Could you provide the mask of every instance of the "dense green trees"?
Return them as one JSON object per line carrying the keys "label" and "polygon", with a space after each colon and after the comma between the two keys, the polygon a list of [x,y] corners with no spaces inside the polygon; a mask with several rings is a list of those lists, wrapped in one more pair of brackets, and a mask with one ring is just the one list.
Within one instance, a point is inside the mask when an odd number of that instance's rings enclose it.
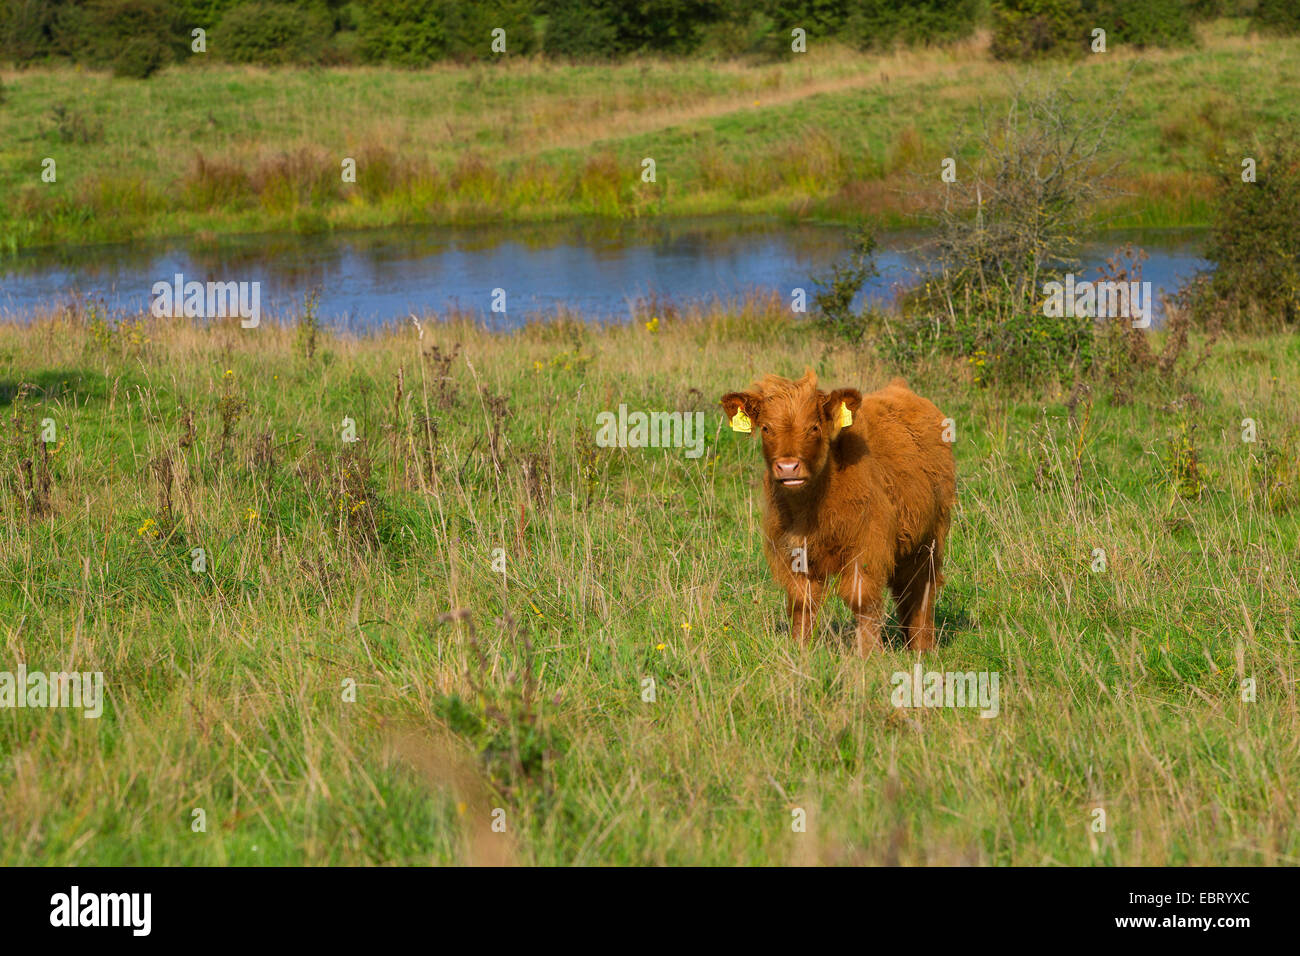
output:
{"label": "dense green trees", "polygon": [[492,30],[504,29],[508,55],[544,50],[550,55],[597,60],[637,54],[710,55],[789,53],[792,29],[803,28],[810,44],[829,39],[861,48],[949,41],[970,34],[986,19],[988,0],[346,0],[0,0],[0,59],[21,63],[64,58],[94,66],[121,64],[120,71],[144,76],[161,64],[188,55],[192,29],[201,28],[208,32],[208,54],[232,62],[386,62],[413,67],[445,59],[481,59],[492,56]]}
{"label": "dense green trees", "polygon": [[[1240,0],[1009,0],[293,0],[0,0],[0,59],[21,64],[62,58],[126,75],[146,76],[166,63],[189,56],[192,30],[206,30],[209,55],[218,60],[272,64],[366,62],[418,66],[441,60],[484,59],[498,54],[492,47],[493,30],[504,30],[507,56],[544,51],[549,55],[594,61],[638,54],[783,55],[790,51],[792,29],[803,28],[810,46],[829,40],[861,49],[950,42],[972,34],[982,24],[993,27],[993,52],[1003,59],[1085,53],[1092,29],[1103,26],[1110,44],[1168,46],[1193,43],[1195,20],[1244,12]],[[1253,0],[1254,24],[1261,29],[1300,32],[1300,7],[1291,0]]]}

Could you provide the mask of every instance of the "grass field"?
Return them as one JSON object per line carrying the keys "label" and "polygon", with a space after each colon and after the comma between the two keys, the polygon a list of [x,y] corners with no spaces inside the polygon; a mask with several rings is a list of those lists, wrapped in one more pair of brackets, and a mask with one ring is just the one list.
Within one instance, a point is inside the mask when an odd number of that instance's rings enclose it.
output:
{"label": "grass field", "polygon": [[[0,618],[7,668],[103,671],[108,700],[101,720],[65,710],[0,711],[0,864],[843,863],[1300,864],[1296,559],[1300,525],[1300,343],[1294,336],[1221,342],[1184,387],[1151,382],[1124,406],[1098,391],[1070,406],[1059,389],[977,388],[968,369],[936,362],[913,372],[911,382],[956,421],[959,499],[938,615],[944,638],[925,669],[999,672],[1000,713],[891,707],[891,675],[917,660],[898,646],[864,662],[846,650],[848,611],[835,603],[812,650],[792,645],[779,593],[759,556],[758,448],[724,427],[715,400],[760,373],[816,367],[824,383],[876,386],[891,374],[867,352],[830,344],[768,303],[603,329],[563,322],[501,337],[450,321],[349,340],[286,329],[54,316],[0,326],[0,398],[4,414]],[[708,451],[597,448],[595,415],[619,406],[704,411]],[[341,441],[343,418],[355,420],[357,443]],[[1246,417],[1257,422],[1258,442],[1240,440]],[[793,810],[807,811],[807,832],[792,832]],[[45,418],[57,428],[50,445],[37,439]],[[1255,679],[1257,699],[1243,701],[1242,679]],[[204,548],[206,571],[192,571],[193,549]]]}
{"label": "grass field", "polygon": [[[639,62],[610,66],[565,66],[538,61],[409,71],[375,68],[269,70],[188,63],[143,82],[66,69],[0,72],[6,95],[0,113],[0,254],[31,246],[153,237],[429,223],[748,213],[846,219],[872,214],[890,226],[913,224],[940,200],[940,159],[974,160],[972,131],[982,102],[995,113],[1016,85],[1052,84],[1089,106],[1107,106],[1125,87],[1114,149],[1124,164],[1117,184],[1125,193],[1101,211],[1108,226],[1204,225],[1210,170],[1217,164],[1237,165],[1253,151],[1254,133],[1297,118],[1294,90],[1300,83],[1300,43],[1245,35],[1245,21],[1224,20],[1205,29],[1200,48],[1174,52],[1113,50],[1081,62],[1016,67],[989,59],[986,38],[950,48],[869,56],[821,46],[778,63]],[[641,181],[644,158],[656,160],[656,182]],[[44,159],[55,159],[56,183],[41,181]],[[343,182],[343,159],[356,160],[356,183]]]}

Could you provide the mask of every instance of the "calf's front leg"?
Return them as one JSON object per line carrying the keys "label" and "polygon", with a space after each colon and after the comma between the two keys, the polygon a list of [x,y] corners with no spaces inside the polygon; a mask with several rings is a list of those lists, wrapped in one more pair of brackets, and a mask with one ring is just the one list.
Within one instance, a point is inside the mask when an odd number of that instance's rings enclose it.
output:
{"label": "calf's front leg", "polygon": [[884,604],[883,595],[885,583],[857,568],[853,568],[842,575],[839,582],[839,592],[841,597],[854,613],[856,619],[855,636],[856,649],[859,656],[866,657],[879,650],[883,650],[882,630],[884,618]]}
{"label": "calf's front leg", "polygon": [[824,583],[806,577],[800,577],[787,584],[787,608],[790,619],[793,636],[800,646],[808,646],[814,633],[816,615],[824,596]]}

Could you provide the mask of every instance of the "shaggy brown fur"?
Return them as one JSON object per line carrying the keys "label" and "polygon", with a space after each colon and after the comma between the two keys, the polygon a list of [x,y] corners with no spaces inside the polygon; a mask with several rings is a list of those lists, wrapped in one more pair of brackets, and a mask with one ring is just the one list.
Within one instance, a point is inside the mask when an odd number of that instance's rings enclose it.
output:
{"label": "shaggy brown fur", "polygon": [[[855,613],[857,650],[863,656],[881,647],[885,587],[891,590],[909,648],[924,650],[935,646],[934,608],[955,492],[955,466],[951,447],[942,437],[944,416],[932,403],[910,391],[902,378],[865,397],[853,388],[820,391],[811,368],[798,382],[769,375],[746,391],[726,394],[720,401],[730,421],[742,408],[761,437],[765,462],[765,553],[773,574],[786,591],[793,632],[801,644],[811,639],[817,611],[832,578],[838,578],[838,593]],[[841,402],[853,415],[852,425],[840,428]]]}

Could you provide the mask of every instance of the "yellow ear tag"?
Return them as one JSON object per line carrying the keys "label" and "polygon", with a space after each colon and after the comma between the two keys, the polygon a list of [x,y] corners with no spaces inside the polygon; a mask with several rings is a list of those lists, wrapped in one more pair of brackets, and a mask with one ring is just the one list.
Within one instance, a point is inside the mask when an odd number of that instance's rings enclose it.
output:
{"label": "yellow ear tag", "polygon": [[846,403],[842,402],[840,408],[840,418],[839,423],[841,427],[847,427],[853,424],[852,412],[847,407]]}
{"label": "yellow ear tag", "polygon": [[738,408],[737,413],[730,419],[730,426],[734,431],[746,433],[752,432],[752,423],[746,414],[743,408]]}

